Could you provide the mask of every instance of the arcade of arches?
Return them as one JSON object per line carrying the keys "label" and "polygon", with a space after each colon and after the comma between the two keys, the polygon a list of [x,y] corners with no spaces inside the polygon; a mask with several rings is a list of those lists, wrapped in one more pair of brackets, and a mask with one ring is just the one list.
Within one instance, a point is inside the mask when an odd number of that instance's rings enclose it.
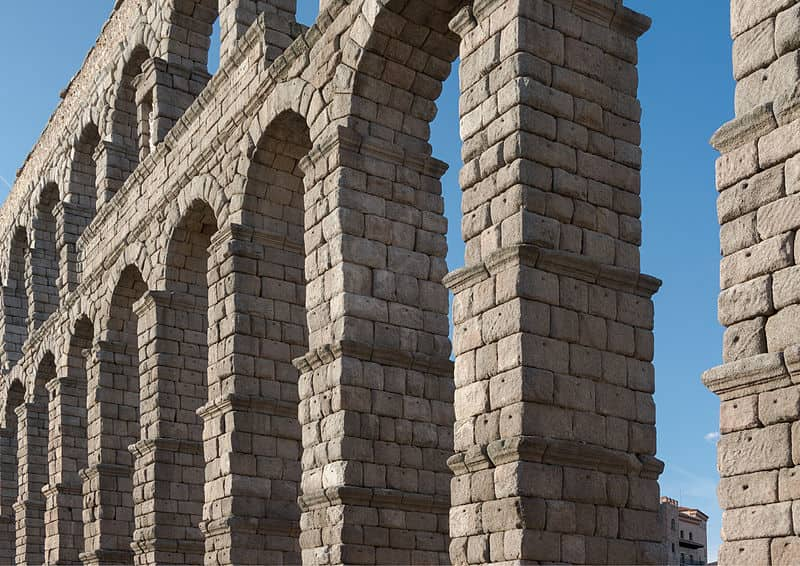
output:
{"label": "arcade of arches", "polygon": [[[658,514],[660,462],[656,457],[652,297],[661,282],[640,272],[640,108],[637,98],[637,39],[651,23],[616,0],[323,0],[313,27],[296,22],[296,0],[118,0],[104,29],[18,176],[0,217],[0,564],[307,564],[658,564],[665,557]],[[724,255],[720,314],[726,324],[726,364],[705,377],[724,400],[720,459],[726,542],[720,557],[730,562],[785,564],[800,556],[792,448],[799,408],[793,382],[796,359],[793,237],[800,223],[794,198],[797,105],[785,77],[797,72],[800,2],[734,0],[739,117],[716,136]],[[460,83],[461,185],[466,267],[447,274],[442,176],[446,169],[428,142],[437,99],[457,59]],[[215,21],[220,29],[220,70],[208,75],[209,49]],[[451,344],[448,290],[454,294]]]}

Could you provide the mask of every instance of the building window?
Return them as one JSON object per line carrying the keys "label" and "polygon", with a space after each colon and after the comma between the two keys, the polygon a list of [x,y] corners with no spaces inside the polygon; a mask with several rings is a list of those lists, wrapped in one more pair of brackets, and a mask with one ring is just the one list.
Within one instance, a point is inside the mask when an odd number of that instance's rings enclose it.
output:
{"label": "building window", "polygon": [[693,534],[690,530],[689,535],[689,540],[693,540]]}
{"label": "building window", "polygon": [[675,545],[673,542],[671,545],[671,551],[674,555],[675,551]]}
{"label": "building window", "polygon": [[671,528],[673,531],[676,530],[676,522],[674,518],[671,521]]}
{"label": "building window", "polygon": [[684,532],[682,529],[680,532],[680,538],[683,538],[681,539],[685,538],[684,536]]}

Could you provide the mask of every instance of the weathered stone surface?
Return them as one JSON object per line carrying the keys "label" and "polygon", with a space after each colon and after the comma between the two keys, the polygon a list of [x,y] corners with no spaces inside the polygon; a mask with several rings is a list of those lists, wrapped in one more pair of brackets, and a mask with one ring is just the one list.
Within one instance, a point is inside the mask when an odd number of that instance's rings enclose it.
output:
{"label": "weathered stone surface", "polygon": [[722,508],[729,509],[770,504],[778,501],[778,471],[768,471],[751,474],[740,475],[721,479],[718,487],[719,501]]}
{"label": "weathered stone surface", "polygon": [[734,541],[759,538],[787,536],[793,534],[792,513],[792,504],[788,502],[771,504],[737,509],[729,509],[723,512],[723,535],[725,539]]}
{"label": "weathered stone surface", "polygon": [[779,352],[794,344],[798,343],[800,334],[800,305],[790,305],[778,311],[775,315],[768,318],[765,328],[768,352]]}
{"label": "weathered stone surface", "polygon": [[[2,302],[0,310],[0,437],[17,425],[21,444],[0,443],[0,512],[11,498],[21,519],[43,499],[45,529],[17,520],[15,537],[0,528],[0,562],[36,563],[101,563],[316,564],[660,563],[661,557],[655,436],[653,302],[660,281],[639,272],[641,138],[636,39],[650,21],[613,2],[404,2],[324,2],[312,29],[296,24],[294,0],[121,0],[30,157],[0,214]],[[431,157],[430,128],[444,81],[459,57],[465,268],[446,275],[447,226],[440,182],[447,166]],[[721,159],[718,174],[731,184],[756,175],[755,143],[737,159]],[[205,74],[212,29],[219,18],[221,60],[217,76]],[[452,363],[446,282],[454,290]],[[19,482],[8,481],[11,458],[19,456]],[[753,245],[742,227],[741,249]]]}
{"label": "weathered stone surface", "polygon": [[765,353],[767,352],[767,347],[765,329],[766,321],[766,317],[756,317],[756,318],[733,324],[726,329],[723,338],[723,361],[727,363]]}
{"label": "weathered stone surface", "polygon": [[740,80],[751,73],[767,66],[776,59],[775,20],[770,19],[764,21],[735,38],[733,50],[734,79]]}
{"label": "weathered stone surface", "polygon": [[722,434],[758,427],[760,423],[758,416],[758,395],[753,395],[729,401],[725,401],[721,403],[720,414],[720,430]]}
{"label": "weathered stone surface", "polygon": [[720,283],[723,291],[734,285],[784,268],[793,264],[794,246],[794,241],[791,234],[781,234],[750,248],[735,253],[722,259],[720,273]]}
{"label": "weathered stone surface", "polygon": [[744,320],[772,314],[773,310],[772,297],[772,279],[769,274],[731,287],[722,292],[719,297],[718,308],[720,323],[725,326],[729,326],[737,322]]}
{"label": "weathered stone surface", "polygon": [[796,52],[790,52],[779,58],[768,67],[755,72],[739,81],[736,88],[735,107],[737,115],[743,114],[763,103],[773,101],[785,89],[787,84],[791,84],[800,78],[800,55]]}
{"label": "weathered stone surface", "polygon": [[778,424],[765,428],[748,430],[726,434],[722,436],[718,444],[718,468],[722,477],[726,477],[765,470],[775,469],[791,465],[791,453],[790,424]]}
{"label": "weathered stone surface", "polygon": [[745,180],[721,192],[718,198],[717,205],[719,221],[723,224],[736,219],[750,212],[756,211],[764,205],[777,200],[784,195],[784,172],[782,167],[775,167]]}
{"label": "weathered stone surface", "polygon": [[793,0],[765,0],[758,2],[753,2],[750,0],[731,0],[731,32],[733,37],[737,37],[742,33],[754,27],[760,22],[776,14],[782,10],[792,5]]}
{"label": "weathered stone surface", "polygon": [[766,538],[764,539],[738,540],[733,542],[726,542],[720,549],[718,560],[723,564],[768,564],[770,560],[770,539]]}

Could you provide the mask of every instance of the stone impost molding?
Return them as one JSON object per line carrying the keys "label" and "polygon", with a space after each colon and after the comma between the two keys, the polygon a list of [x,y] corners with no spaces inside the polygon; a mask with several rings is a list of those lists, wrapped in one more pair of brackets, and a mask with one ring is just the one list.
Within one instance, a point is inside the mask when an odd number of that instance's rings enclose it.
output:
{"label": "stone impost molding", "polygon": [[608,265],[583,255],[560,250],[555,250],[529,244],[501,248],[489,255],[487,259],[480,263],[455,270],[445,277],[444,283],[454,294],[464,290],[511,266],[521,265],[540,269],[556,274],[566,276],[613,289],[632,293],[647,298],[652,297],[661,286],[661,280],[632,270]]}
{"label": "stone impost molding", "polygon": [[135,458],[142,458],[150,454],[157,453],[161,451],[172,453],[189,454],[203,454],[203,443],[199,441],[184,440],[167,438],[157,438],[153,439],[145,439],[129,445],[128,449]]}
{"label": "stone impost molding", "polygon": [[303,511],[326,508],[332,506],[348,505],[399,510],[412,512],[437,513],[447,513],[449,509],[449,499],[444,497],[385,488],[372,488],[353,486],[336,486],[323,489],[316,492],[301,495],[298,499],[299,505]]}
{"label": "stone impost molding", "polygon": [[782,352],[766,353],[742,359],[710,369],[703,374],[702,380],[706,387],[719,396],[723,401],[784,388],[793,385],[800,384],[800,344],[794,344]]}
{"label": "stone impost molding", "polygon": [[205,420],[234,411],[257,411],[261,413],[284,417],[297,418],[297,403],[274,399],[230,393],[221,397],[214,399],[197,409],[196,414]]}
{"label": "stone impost molding", "polygon": [[405,166],[418,173],[437,178],[441,178],[449,168],[448,164],[425,153],[411,151],[396,144],[371,136],[363,136],[353,129],[345,126],[338,126],[333,135],[315,145],[306,157],[300,160],[300,168],[307,172],[312,171],[315,164],[326,159],[332,151],[337,150],[364,158],[373,158]]}
{"label": "stone impost molding", "polygon": [[519,461],[524,461],[594,470],[607,473],[637,476],[649,479],[657,479],[663,471],[664,463],[650,455],[636,455],[626,452],[579,442],[532,436],[519,436],[513,438],[496,440],[485,446],[473,446],[467,452],[453,455],[448,460],[448,465],[457,476],[502,465]]}
{"label": "stone impost molding", "polygon": [[200,530],[205,536],[232,532],[266,536],[297,537],[300,533],[300,527],[297,521],[277,519],[231,516],[225,518],[203,521],[199,525]]}
{"label": "stone impost molding", "polygon": [[296,368],[304,374],[343,357],[350,357],[365,361],[447,377],[451,377],[453,373],[453,363],[450,359],[421,352],[411,352],[404,350],[363,343],[351,340],[343,340],[320,347],[292,361]]}

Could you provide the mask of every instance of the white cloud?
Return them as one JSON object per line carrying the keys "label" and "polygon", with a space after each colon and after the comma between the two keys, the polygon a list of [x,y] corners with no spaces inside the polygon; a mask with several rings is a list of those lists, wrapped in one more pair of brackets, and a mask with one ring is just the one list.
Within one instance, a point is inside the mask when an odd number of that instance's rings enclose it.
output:
{"label": "white cloud", "polygon": [[720,433],[718,432],[710,432],[706,434],[705,433],[704,438],[705,440],[710,443],[717,443],[720,437]]}

